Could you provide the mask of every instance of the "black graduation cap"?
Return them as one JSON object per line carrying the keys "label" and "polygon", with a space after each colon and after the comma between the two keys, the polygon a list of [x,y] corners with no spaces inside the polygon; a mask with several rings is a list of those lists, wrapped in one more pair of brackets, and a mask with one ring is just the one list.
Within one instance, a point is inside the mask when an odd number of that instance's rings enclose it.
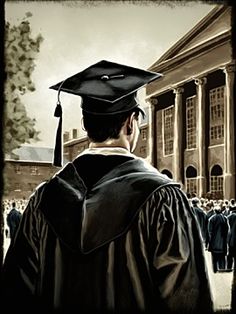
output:
{"label": "black graduation cap", "polygon": [[145,113],[136,98],[136,92],[141,88],[152,81],[162,76],[162,74],[149,71],[129,66],[108,61],[103,60],[94,64],[82,71],[50,87],[50,88],[58,91],[58,98],[56,110],[54,115],[60,118],[57,132],[56,145],[54,153],[54,166],[61,166],[61,155],[62,145],[61,141],[62,121],[62,110],[59,97],[61,91],[64,92],[80,96],[82,97],[81,107],[83,111],[96,115],[110,115],[128,111],[138,107],[144,116]]}

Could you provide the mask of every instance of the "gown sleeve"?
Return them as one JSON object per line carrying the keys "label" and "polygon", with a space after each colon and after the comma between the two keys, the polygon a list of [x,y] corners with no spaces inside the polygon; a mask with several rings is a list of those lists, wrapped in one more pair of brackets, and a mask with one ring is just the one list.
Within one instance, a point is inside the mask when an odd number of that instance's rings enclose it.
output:
{"label": "gown sleeve", "polygon": [[205,259],[204,251],[198,226],[196,220],[185,195],[179,188],[172,186],[168,186],[162,188],[153,194],[150,201],[150,225],[149,236],[150,236],[152,264],[152,276],[155,286],[171,313],[206,313],[208,314],[213,312],[213,307],[212,296]]}
{"label": "gown sleeve", "polygon": [[8,250],[6,254],[2,268],[1,281],[1,305],[4,308],[8,307],[9,313],[16,313],[13,311],[17,309],[30,308],[31,301],[35,306],[33,298],[34,298],[37,287],[37,278],[40,266],[39,254],[40,246],[40,240],[39,236],[40,232],[42,219],[40,211],[37,210],[37,206],[42,188],[39,188],[31,197],[23,214],[15,237],[11,242]]}

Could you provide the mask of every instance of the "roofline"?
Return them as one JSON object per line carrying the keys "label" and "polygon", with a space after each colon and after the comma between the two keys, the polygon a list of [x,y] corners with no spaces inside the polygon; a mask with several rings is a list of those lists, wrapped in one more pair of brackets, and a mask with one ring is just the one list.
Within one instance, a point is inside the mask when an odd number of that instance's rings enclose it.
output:
{"label": "roofline", "polygon": [[187,58],[188,56],[188,62],[191,57],[204,53],[204,51],[208,49],[215,48],[223,44],[229,40],[230,42],[232,35],[232,30],[228,30],[218,35],[217,35],[201,43],[200,44],[188,49],[188,50],[182,52],[182,53],[178,54],[172,58],[167,60],[164,60],[160,63],[155,66],[155,68],[152,68],[152,71],[157,71],[162,72],[163,70],[168,71],[169,68],[173,69],[173,66],[178,65],[182,60]]}
{"label": "roofline", "polygon": [[20,160],[19,158],[19,160],[7,158],[3,161],[6,162],[21,163],[30,163],[45,164],[52,164],[52,161],[39,161],[33,160],[35,161],[29,160]]}
{"label": "roofline", "polygon": [[13,150],[22,149],[20,148],[25,148],[29,147],[32,148],[47,149],[53,149],[53,147],[51,146],[39,146],[35,145],[31,144],[33,145],[23,144],[21,146]]}
{"label": "roofline", "polygon": [[64,143],[64,145],[62,145],[66,147],[80,142],[88,140],[88,137],[86,136],[82,136],[84,137],[80,137],[76,139],[71,139],[65,142]]}
{"label": "roofline", "polygon": [[218,17],[224,11],[228,8],[228,6],[222,5],[217,5],[204,17],[188,32],[179,40],[166,51],[155,63],[148,68],[148,70],[153,71],[157,65],[158,67],[161,62],[168,60],[168,55],[173,54],[175,50],[180,50],[183,45],[186,41],[190,40],[195,37],[196,32],[200,33],[202,30],[212,23],[212,21]]}

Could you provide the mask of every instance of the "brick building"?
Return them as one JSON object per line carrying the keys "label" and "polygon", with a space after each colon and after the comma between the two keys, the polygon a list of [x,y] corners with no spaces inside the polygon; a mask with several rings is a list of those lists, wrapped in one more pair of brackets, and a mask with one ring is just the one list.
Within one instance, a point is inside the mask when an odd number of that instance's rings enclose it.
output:
{"label": "brick building", "polygon": [[212,196],[229,199],[235,197],[235,117],[234,83],[235,61],[232,57],[232,8],[228,6],[217,6],[204,18],[148,69],[165,74],[162,78],[148,85],[146,91],[151,110],[151,133],[152,143],[150,147],[151,159],[152,164],[162,172],[167,174],[183,184],[187,192],[194,192],[203,197],[208,193]]}
{"label": "brick building", "polygon": [[38,184],[47,179],[51,177],[58,169],[52,166],[53,152],[53,148],[49,148],[33,146],[22,146],[18,149],[14,150],[14,154],[10,156],[6,156],[5,160],[4,175],[4,181],[5,189],[4,198],[28,198],[32,193]]}

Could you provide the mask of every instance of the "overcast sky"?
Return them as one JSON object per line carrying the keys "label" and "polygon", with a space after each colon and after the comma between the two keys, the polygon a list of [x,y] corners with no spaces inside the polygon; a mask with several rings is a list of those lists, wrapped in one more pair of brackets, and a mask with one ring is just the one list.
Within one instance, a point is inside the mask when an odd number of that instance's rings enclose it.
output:
{"label": "overcast sky", "polygon": [[[35,84],[36,91],[23,96],[23,100],[27,109],[29,116],[37,120],[36,128],[40,131],[41,142],[31,144],[41,146],[54,147],[54,141],[57,124],[57,118],[53,118],[57,95],[56,91],[48,90],[50,86],[84,69],[94,63],[103,59],[146,69],[159,59],[172,45],[189,31],[206,15],[212,10],[215,5],[199,1],[192,1],[187,4],[176,5],[172,0],[165,4],[159,5],[149,1],[139,1],[133,4],[129,1],[95,1],[93,5],[89,5],[87,1],[36,1],[6,1],[5,6],[5,19],[12,24],[18,24],[28,11],[34,14],[30,19],[34,39],[40,32],[44,39],[36,60],[36,66],[32,78]],[[63,107],[63,131],[68,131],[73,128],[80,128],[81,118],[80,97],[61,93],[61,99]]]}

